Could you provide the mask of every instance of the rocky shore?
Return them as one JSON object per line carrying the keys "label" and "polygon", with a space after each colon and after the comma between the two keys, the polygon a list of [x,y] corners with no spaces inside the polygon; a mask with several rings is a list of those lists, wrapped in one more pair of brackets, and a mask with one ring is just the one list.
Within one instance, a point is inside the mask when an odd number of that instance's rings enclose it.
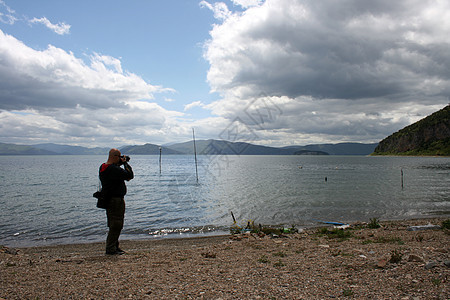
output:
{"label": "rocky shore", "polygon": [[[381,228],[370,228],[365,224],[353,224],[347,229],[336,229],[332,227],[316,228],[294,233],[276,235],[260,233],[246,233],[234,235],[197,238],[129,241],[122,241],[121,246],[127,253],[120,256],[104,256],[104,245],[100,243],[14,249],[0,246],[0,299],[450,299],[450,237],[449,230],[441,227],[449,219],[427,219],[379,222]],[[427,224],[438,225],[442,228],[429,226]]]}

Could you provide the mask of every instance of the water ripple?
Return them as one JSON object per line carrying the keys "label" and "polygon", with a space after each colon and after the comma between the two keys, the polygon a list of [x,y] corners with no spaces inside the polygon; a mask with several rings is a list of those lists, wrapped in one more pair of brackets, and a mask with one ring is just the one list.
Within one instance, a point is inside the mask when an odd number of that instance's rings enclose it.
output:
{"label": "water ripple", "polygon": [[[232,224],[231,210],[240,224],[245,224],[249,220],[264,224],[294,224],[298,226],[309,226],[317,220],[324,220],[348,222],[361,220],[366,221],[374,217],[382,219],[417,217],[435,215],[450,215],[450,158],[310,156],[234,156],[226,159],[218,157],[199,156],[199,180],[197,184],[192,156],[167,156],[163,158],[162,173],[159,174],[158,156],[134,156],[132,160],[135,178],[128,183],[126,219],[122,238],[137,238],[222,233]],[[2,179],[0,183],[0,203],[2,207],[0,244],[12,246],[28,246],[89,241],[103,241],[107,233],[105,211],[96,208],[92,194],[98,187],[98,167],[104,160],[104,156],[81,156],[68,158],[64,156],[16,157],[0,157],[2,168]],[[403,171],[403,189],[401,183]]]}

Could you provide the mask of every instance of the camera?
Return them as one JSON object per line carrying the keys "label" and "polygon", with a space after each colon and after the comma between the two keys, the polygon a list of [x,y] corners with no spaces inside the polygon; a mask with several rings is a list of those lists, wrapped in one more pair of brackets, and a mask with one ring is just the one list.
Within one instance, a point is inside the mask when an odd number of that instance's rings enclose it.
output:
{"label": "camera", "polygon": [[119,165],[122,165],[123,163],[123,159],[125,159],[125,162],[129,162],[130,161],[130,157],[125,155],[120,156],[121,160],[119,161]]}

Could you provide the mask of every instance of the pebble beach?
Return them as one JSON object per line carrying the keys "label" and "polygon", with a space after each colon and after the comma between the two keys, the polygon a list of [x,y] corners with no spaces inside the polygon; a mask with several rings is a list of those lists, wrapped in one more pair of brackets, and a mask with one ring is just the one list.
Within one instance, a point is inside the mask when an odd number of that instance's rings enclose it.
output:
{"label": "pebble beach", "polygon": [[121,248],[127,252],[123,255],[113,256],[104,255],[104,243],[78,244],[26,248],[10,248],[0,245],[0,299],[333,299],[450,299],[450,231],[443,226],[449,219],[441,218],[411,220],[380,221],[380,228],[369,228],[367,224],[359,223],[351,224],[347,229],[335,229],[331,226],[312,228],[293,233],[284,234],[244,233],[220,236],[172,239],[121,241]]}

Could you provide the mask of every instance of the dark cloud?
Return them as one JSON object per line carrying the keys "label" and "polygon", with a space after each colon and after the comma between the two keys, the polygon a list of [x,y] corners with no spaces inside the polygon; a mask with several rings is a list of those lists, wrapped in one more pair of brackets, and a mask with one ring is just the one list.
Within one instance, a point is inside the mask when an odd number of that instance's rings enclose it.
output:
{"label": "dark cloud", "polygon": [[[239,49],[231,52],[216,53],[216,46],[213,39],[210,48],[212,69],[217,65],[222,67],[227,62],[231,64],[234,70],[224,69],[223,72],[229,72],[230,80],[224,84],[215,81],[214,74],[210,73],[210,82],[215,89],[222,90],[243,85],[262,87],[272,95],[286,95],[293,98],[304,95],[308,95],[319,98],[333,98],[352,99],[378,97],[410,92],[426,77],[438,76],[448,80],[448,76],[449,48],[448,42],[434,40],[432,44],[422,45],[416,41],[407,39],[407,34],[414,29],[414,22],[406,12],[413,13],[420,11],[421,7],[410,8],[410,1],[394,3],[382,2],[375,4],[357,1],[289,1],[267,1],[266,5],[256,9],[264,10],[269,17],[251,22],[243,15],[239,21],[229,21],[221,25],[223,31],[241,29],[239,34],[221,33],[230,35],[224,42],[239,43]],[[278,2],[282,7],[271,7],[268,3]],[[292,11],[303,11],[304,14],[293,15]],[[422,32],[424,28],[417,28],[416,31]],[[249,25],[248,31],[242,27]],[[216,40],[224,43],[222,38]]]}
{"label": "dark cloud", "polygon": [[292,133],[291,137],[318,134],[326,136],[331,140],[374,140],[385,136],[448,104],[450,80],[450,37],[445,32],[450,30],[450,21],[440,22],[450,17],[450,3],[440,1],[344,1],[267,0],[261,6],[249,8],[245,13],[236,13],[212,29],[210,41],[206,44],[205,57],[211,64],[207,78],[213,90],[222,93],[223,100],[211,106],[215,114],[222,116],[240,115],[242,107],[258,98],[261,93],[271,98],[283,112],[283,117],[269,121],[265,124],[266,128]]}
{"label": "dark cloud", "polygon": [[117,106],[124,107],[123,99],[126,99],[126,93],[123,93],[98,89],[88,89],[80,87],[68,86],[60,83],[50,82],[43,82],[38,79],[25,76],[14,76],[15,74],[4,72],[0,70],[0,109],[7,110],[21,110],[30,109],[43,110],[65,108],[75,108],[79,106],[87,107],[93,109],[105,108]]}
{"label": "dark cloud", "polygon": [[[12,36],[0,31],[0,137],[10,142],[26,143],[24,141],[73,143],[87,145],[110,145],[112,140],[116,145],[140,143],[151,141],[170,142],[190,139],[193,126],[201,138],[220,138],[229,127],[239,130],[241,140],[270,145],[278,145],[349,141],[374,142],[448,105],[450,93],[450,2],[434,0],[361,1],[339,0],[276,0],[256,1],[236,0],[237,11],[227,8],[226,3],[201,1],[202,5],[214,11],[219,21],[212,27],[210,40],[206,42],[204,56],[210,65],[207,76],[212,91],[220,93],[222,99],[205,105],[199,98],[185,106],[186,112],[169,111],[150,101],[154,94],[166,91],[143,80],[140,76],[123,70],[119,59],[95,53],[83,60],[68,51],[50,45],[46,50],[35,50]],[[210,110],[216,116],[198,120],[189,119],[190,108],[195,106]],[[14,19],[0,18],[0,22],[14,24]]]}

